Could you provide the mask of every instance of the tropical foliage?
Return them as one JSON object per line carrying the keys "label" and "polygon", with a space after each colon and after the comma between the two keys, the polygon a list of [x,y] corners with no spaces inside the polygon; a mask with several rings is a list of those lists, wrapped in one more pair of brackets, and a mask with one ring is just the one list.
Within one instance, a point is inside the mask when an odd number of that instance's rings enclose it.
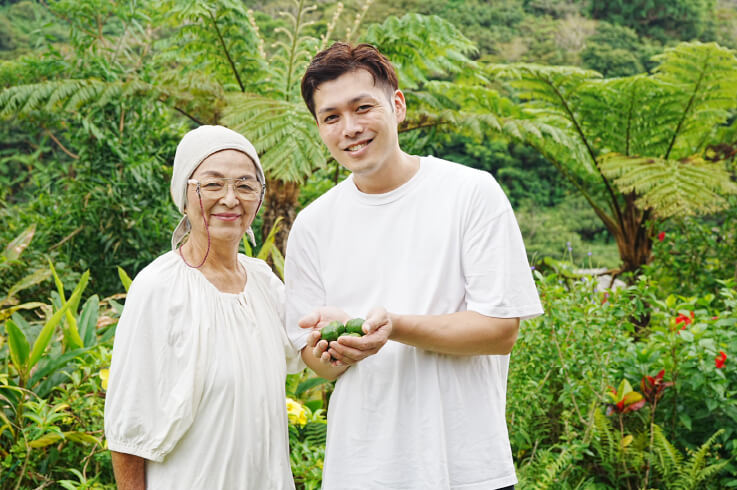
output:
{"label": "tropical foliage", "polygon": [[[363,2],[180,0],[123,2],[57,0],[44,2],[24,0],[0,4],[0,354],[0,488],[113,488],[113,475],[102,429],[105,389],[115,328],[131,277],[165,249],[178,216],[168,200],[171,163],[178,139],[196,124],[225,124],[245,133],[258,147],[268,178],[267,204],[256,222],[257,244],[243,240],[242,251],[266,260],[282,276],[286,236],[297,211],[348,175],[321,146],[313,119],[300,99],[299,80],[310,57],[336,39],[375,44],[394,61],[408,102],[408,118],[400,127],[402,148],[415,154],[433,154],[491,172],[508,192],[522,230],[547,314],[524,324],[509,367],[507,412],[511,443],[521,488],[734,488],[737,484],[737,364],[737,186],[737,9],[727,1],[655,1],[503,0],[490,5],[479,0],[371,0]],[[320,488],[331,383],[307,371],[286,380],[292,469],[298,489]],[[611,291],[612,280],[585,275],[581,270],[603,265],[628,282]]]}

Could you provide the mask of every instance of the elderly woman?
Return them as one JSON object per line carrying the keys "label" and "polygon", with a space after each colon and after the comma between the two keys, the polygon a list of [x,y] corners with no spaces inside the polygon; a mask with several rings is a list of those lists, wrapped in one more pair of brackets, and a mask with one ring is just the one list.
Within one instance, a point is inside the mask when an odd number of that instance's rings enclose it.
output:
{"label": "elderly woman", "polygon": [[264,197],[264,174],[254,147],[242,135],[221,126],[202,126],[186,134],[176,149],[170,190],[175,204],[185,215],[173,234],[171,251],[157,258],[137,275],[130,288],[116,332],[105,410],[105,432],[119,489],[294,489],[290,466],[284,376],[301,368],[298,354],[287,339],[283,323],[283,285],[264,262],[237,253],[243,233],[253,234],[250,227]]}

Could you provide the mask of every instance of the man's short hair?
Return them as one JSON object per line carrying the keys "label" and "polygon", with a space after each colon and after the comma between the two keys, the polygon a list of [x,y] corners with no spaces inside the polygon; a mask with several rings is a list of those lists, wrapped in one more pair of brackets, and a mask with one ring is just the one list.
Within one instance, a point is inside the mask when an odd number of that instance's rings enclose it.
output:
{"label": "man's short hair", "polygon": [[344,74],[361,69],[368,71],[372,75],[375,85],[383,85],[393,92],[398,89],[398,77],[390,61],[373,46],[368,44],[359,44],[354,46],[344,42],[336,42],[331,46],[317,54],[312,60],[306,71],[301,83],[301,92],[306,105],[315,118],[314,93],[322,83],[336,79]]}

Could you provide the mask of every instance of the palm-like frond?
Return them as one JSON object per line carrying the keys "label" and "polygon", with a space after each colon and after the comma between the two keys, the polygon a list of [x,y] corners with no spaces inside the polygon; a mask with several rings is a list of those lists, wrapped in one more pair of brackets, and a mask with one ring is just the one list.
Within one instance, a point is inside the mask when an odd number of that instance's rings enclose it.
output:
{"label": "palm-like frond", "polygon": [[655,57],[661,63],[656,67],[654,78],[676,88],[670,104],[680,115],[674,126],[660,129],[666,131],[670,138],[667,150],[661,155],[667,158],[682,158],[703,150],[704,140],[706,136],[715,126],[724,122],[729,116],[728,109],[734,108],[737,98],[737,59],[734,51],[722,47],[714,43],[693,42],[680,44]]}
{"label": "palm-like frond", "polygon": [[629,157],[612,153],[601,158],[601,168],[603,173],[612,179],[622,193],[635,192],[639,197],[637,202],[640,209],[651,209],[660,217],[680,216],[718,211],[727,205],[727,201],[720,195],[737,193],[737,185],[730,181],[730,176],[723,164],[708,162],[699,157],[695,157],[678,161],[646,157]]}
{"label": "palm-like frond", "polygon": [[268,88],[266,77],[268,72],[266,62],[259,49],[261,38],[250,22],[248,13],[241,2],[230,0],[198,2],[183,0],[169,0],[161,3],[158,9],[162,23],[174,29],[174,34],[159,41],[157,54],[152,62],[159,66],[177,65],[180,72],[185,73],[196,71],[213,77],[227,90],[234,90],[255,92]]}
{"label": "palm-like frond", "polygon": [[455,26],[447,21],[436,16],[424,16],[417,14],[406,14],[402,18],[390,17],[382,24],[371,25],[365,35],[359,41],[372,44],[391,60],[399,75],[400,85],[403,89],[416,89],[431,79],[442,77],[459,72],[473,62],[466,56],[476,51],[475,45],[461,34]]}
{"label": "palm-like frond", "polygon": [[313,118],[301,102],[292,102],[264,97],[253,94],[244,94],[234,93],[227,96],[227,104],[222,122],[246,135],[253,141],[259,153],[265,171],[272,177],[283,181],[300,182],[315,168],[326,165],[326,154]]}
{"label": "palm-like frond", "polygon": [[730,460],[724,460],[707,466],[706,456],[718,437],[725,431],[721,428],[697,449],[686,462],[684,457],[666,438],[659,426],[655,425],[653,429],[654,433],[653,444],[654,455],[653,466],[657,473],[662,477],[663,481],[668,482],[669,488],[680,490],[689,490],[695,488],[702,488],[704,483],[724,469]]}

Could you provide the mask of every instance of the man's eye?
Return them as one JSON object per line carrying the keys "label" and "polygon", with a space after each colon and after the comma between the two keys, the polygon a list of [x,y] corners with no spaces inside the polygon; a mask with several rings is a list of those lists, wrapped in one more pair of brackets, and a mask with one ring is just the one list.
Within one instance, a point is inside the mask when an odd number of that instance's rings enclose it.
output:
{"label": "man's eye", "polygon": [[324,122],[328,123],[329,122],[333,122],[338,119],[336,115],[330,115],[324,118]]}
{"label": "man's eye", "polygon": [[365,104],[358,107],[358,111],[365,111],[369,110],[372,106],[367,104]]}

